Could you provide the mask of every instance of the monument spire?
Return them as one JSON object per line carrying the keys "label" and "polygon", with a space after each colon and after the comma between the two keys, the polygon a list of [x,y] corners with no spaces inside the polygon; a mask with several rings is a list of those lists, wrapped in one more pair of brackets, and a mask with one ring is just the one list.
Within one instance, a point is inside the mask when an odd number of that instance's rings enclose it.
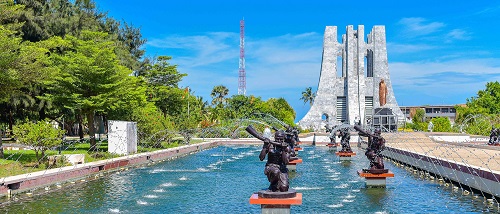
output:
{"label": "monument spire", "polygon": [[357,30],[350,24],[346,29],[346,34],[342,34],[342,43],[337,42],[337,26],[326,26],[324,37],[322,61],[317,94],[314,102],[309,111],[298,124],[303,128],[312,128],[316,130],[322,129],[326,124],[333,125],[343,123],[353,125],[357,123],[379,127],[383,130],[393,130],[397,128],[398,120],[402,121],[404,117],[396,101],[391,84],[388,64],[385,31],[385,26],[374,26],[367,36],[367,42],[365,42],[364,25],[359,25]]}

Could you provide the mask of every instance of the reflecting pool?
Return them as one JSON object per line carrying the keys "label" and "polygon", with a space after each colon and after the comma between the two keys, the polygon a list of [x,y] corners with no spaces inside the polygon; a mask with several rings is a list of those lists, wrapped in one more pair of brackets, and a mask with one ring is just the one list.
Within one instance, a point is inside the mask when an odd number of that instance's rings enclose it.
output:
{"label": "reflecting pool", "polygon": [[[44,194],[6,204],[0,206],[0,213],[260,213],[260,205],[249,205],[249,197],[255,192],[268,186],[267,178],[263,173],[265,163],[258,160],[261,146],[222,146],[154,165],[111,174],[103,178]],[[290,172],[290,186],[303,194],[303,204],[299,206],[292,206],[292,213],[474,213],[498,211],[497,207],[491,207],[485,204],[482,196],[475,198],[471,195],[463,196],[461,191],[437,182],[423,179],[386,161],[386,167],[395,173],[395,177],[387,179],[387,188],[366,188],[363,179],[357,176],[357,170],[366,168],[369,164],[361,150],[354,149],[359,155],[355,156],[351,162],[339,162],[338,157],[325,146],[306,146],[298,155],[304,160],[297,168],[297,172]]]}

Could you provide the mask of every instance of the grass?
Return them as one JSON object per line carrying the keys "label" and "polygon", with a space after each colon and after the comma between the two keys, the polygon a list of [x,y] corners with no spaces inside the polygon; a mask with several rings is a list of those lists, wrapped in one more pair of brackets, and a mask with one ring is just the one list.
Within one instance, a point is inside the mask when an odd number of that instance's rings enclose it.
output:
{"label": "grass", "polygon": [[[10,176],[28,173],[70,165],[69,163],[58,163],[53,166],[48,166],[47,157],[54,155],[59,155],[59,151],[57,150],[49,150],[45,151],[44,161],[37,161],[36,155],[34,150],[4,150],[4,159],[0,159],[0,178]],[[89,142],[81,143],[74,141],[64,145],[65,149],[61,150],[61,154],[85,154],[85,163],[101,160],[109,159],[121,156],[107,152],[108,148],[107,141],[97,142],[96,151],[90,151],[91,146]],[[185,145],[181,140],[175,140],[170,143],[163,142],[156,148],[146,147],[139,145],[138,148],[138,153],[155,151],[169,148],[173,148]],[[194,139],[190,143],[197,143],[202,142],[202,140]],[[40,152],[38,156],[41,156]]]}

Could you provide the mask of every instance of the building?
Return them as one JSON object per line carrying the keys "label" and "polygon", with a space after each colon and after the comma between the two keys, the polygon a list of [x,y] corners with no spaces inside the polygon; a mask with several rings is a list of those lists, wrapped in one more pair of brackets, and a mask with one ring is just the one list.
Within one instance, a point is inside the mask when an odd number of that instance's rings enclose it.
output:
{"label": "building", "polygon": [[449,119],[452,124],[454,123],[457,116],[456,110],[455,107],[457,105],[427,105],[423,106],[400,106],[400,108],[405,116],[406,120],[411,121],[411,120],[416,113],[417,109],[423,109],[425,112],[425,120],[430,119],[438,117],[445,117]]}

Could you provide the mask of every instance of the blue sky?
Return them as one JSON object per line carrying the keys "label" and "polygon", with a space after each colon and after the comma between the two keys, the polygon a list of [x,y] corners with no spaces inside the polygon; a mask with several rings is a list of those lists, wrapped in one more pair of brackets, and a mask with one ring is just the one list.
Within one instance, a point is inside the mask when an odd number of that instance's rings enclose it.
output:
{"label": "blue sky", "polygon": [[323,35],[326,26],[338,26],[338,37],[345,33],[346,25],[364,25],[367,34],[374,25],[385,25],[386,31],[389,69],[396,99],[400,105],[433,105],[465,103],[467,98],[475,96],[478,90],[484,89],[487,82],[500,80],[500,1],[438,1],[432,0],[410,1],[321,1],[317,0],[299,1],[263,1],[259,0],[245,1],[232,0],[190,1],[167,1],[153,0],[141,2],[128,0],[116,1],[96,0],[98,8],[117,20],[126,22],[140,28],[143,36],[148,41],[144,48],[149,56],[169,55],[173,57],[170,63],[178,65],[179,72],[188,74],[179,85],[183,87],[189,86],[197,96],[203,96],[205,100],[211,100],[210,93],[214,86],[222,84],[229,88],[231,96],[238,93],[239,21],[245,17],[245,47],[247,95],[259,96],[266,100],[272,97],[284,97],[297,112],[296,121],[300,120],[309,109],[309,104],[304,104],[299,98],[306,87],[317,89],[320,71]]}

